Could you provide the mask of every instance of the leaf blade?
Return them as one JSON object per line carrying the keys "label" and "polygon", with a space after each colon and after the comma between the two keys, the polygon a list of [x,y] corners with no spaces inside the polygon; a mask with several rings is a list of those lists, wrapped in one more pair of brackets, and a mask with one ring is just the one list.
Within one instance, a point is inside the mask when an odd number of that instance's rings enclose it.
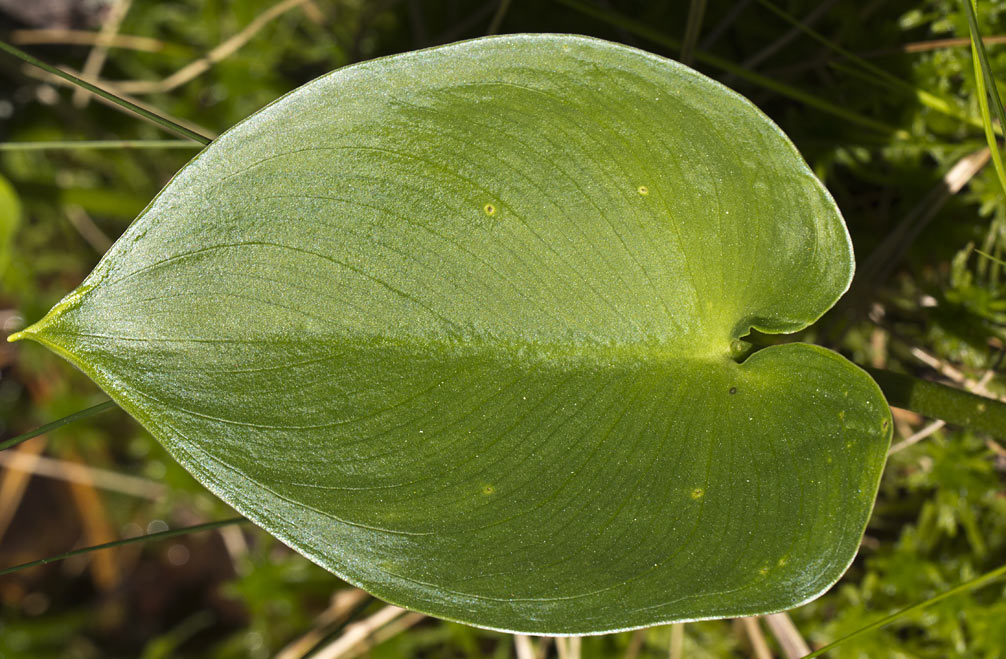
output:
{"label": "leaf blade", "polygon": [[356,65],[309,84],[229,131],[188,165],[113,247],[81,288],[26,333],[70,358],[141,422],[198,478],[235,508],[320,564],[392,602],[469,624],[530,633],[597,633],[670,621],[779,611],[817,595],[837,579],[852,559],[871,507],[890,436],[889,412],[872,379],[831,352],[799,344],[764,350],[737,365],[730,346],[753,326],[768,332],[794,331],[816,320],[847,288],[852,272],[851,245],[835,204],[782,133],[745,99],[680,65],[625,47],[577,37],[508,35]]}

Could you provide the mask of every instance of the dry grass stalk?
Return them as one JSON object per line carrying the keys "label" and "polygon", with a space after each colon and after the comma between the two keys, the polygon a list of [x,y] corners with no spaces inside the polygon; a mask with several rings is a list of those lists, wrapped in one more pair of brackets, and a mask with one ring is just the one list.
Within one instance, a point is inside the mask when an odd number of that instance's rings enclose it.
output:
{"label": "dry grass stalk", "polygon": [[103,81],[104,85],[109,87],[118,93],[145,94],[169,92],[185,84],[206,72],[215,64],[227,58],[245,45],[262,29],[270,22],[285,13],[306,3],[308,0],[285,0],[270,8],[255,18],[243,29],[214,48],[205,56],[188,64],[163,80],[157,81],[131,81],[115,82]]}
{"label": "dry grass stalk", "polygon": [[82,45],[93,46],[104,43],[107,47],[146,52],[158,52],[164,49],[166,43],[152,38],[117,34],[108,36],[104,36],[99,32],[83,30],[63,29],[23,29],[12,31],[9,35],[10,42],[16,45]]}
{"label": "dry grass stalk", "polygon": [[366,648],[368,640],[382,627],[390,623],[397,618],[407,613],[405,609],[392,605],[388,605],[366,619],[348,626],[343,634],[330,644],[322,648],[312,655],[312,659],[345,659],[353,654],[361,644]]}
{"label": "dry grass stalk", "polygon": [[[106,60],[111,41],[118,32],[122,22],[131,5],[132,0],[119,0],[113,6],[99,33],[95,45],[89,53],[82,69],[84,79],[97,79]],[[76,88],[72,98],[73,105],[78,108],[86,107],[91,95],[81,88]]]}
{"label": "dry grass stalk", "polygon": [[786,659],[798,659],[810,653],[810,648],[802,637],[789,616],[786,612],[767,615],[763,617],[771,632],[778,642]]}

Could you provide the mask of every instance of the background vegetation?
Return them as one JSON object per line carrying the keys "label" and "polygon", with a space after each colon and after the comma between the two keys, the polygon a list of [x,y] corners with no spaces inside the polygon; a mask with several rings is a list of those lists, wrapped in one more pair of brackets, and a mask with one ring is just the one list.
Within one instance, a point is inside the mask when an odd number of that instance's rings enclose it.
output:
{"label": "background vegetation", "polygon": [[[1006,257],[1006,203],[988,158],[976,94],[966,15],[959,1],[745,0],[502,0],[191,0],[115,2],[56,0],[23,3],[0,0],[0,38],[118,89],[208,134],[217,134],[278,96],[327,71],[364,59],[501,31],[593,34],[687,61],[746,95],[780,124],[832,191],[847,219],[857,251],[858,277],[848,298],[804,336],[864,364],[901,370],[1000,398],[1006,390],[998,371],[1006,354],[1006,270],[983,254]],[[248,524],[156,543],[134,544],[0,578],[0,656],[7,658],[138,656],[230,657],[305,656],[527,657],[524,640],[384,609]],[[845,578],[824,597],[789,613],[810,647],[822,645],[885,615],[1006,563],[1006,449],[1001,442],[896,410],[896,442],[861,552]],[[230,516],[234,513],[200,487],[128,416],[115,410],[38,438],[0,456],[0,567],[79,547]],[[88,273],[104,250],[196,150],[177,143],[164,148],[0,148],[0,325],[3,336],[38,318]],[[7,56],[0,59],[0,142],[170,139],[160,129],[96,101]],[[1002,657],[1006,652],[1006,602],[1002,582],[943,602],[841,646],[833,657]],[[794,656],[794,633],[772,632],[766,621],[716,621],[582,639],[582,645],[532,640],[538,656],[581,652],[584,657],[667,656],[669,643],[689,657],[752,656],[761,640],[778,656]],[[35,345],[0,345],[0,435],[6,437],[104,400],[93,384],[57,357]],[[1006,1],[980,2],[978,15],[995,74],[1006,75]],[[342,655],[331,644],[376,614],[394,618]],[[694,48],[682,47],[690,12],[698,27]],[[795,16],[816,34],[795,27],[786,17]],[[93,46],[101,29],[111,47]]]}

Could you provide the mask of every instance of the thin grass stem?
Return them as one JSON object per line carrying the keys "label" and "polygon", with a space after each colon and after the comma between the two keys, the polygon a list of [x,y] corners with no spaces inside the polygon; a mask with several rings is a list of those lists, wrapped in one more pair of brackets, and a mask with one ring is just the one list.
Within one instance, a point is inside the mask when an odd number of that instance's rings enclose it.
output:
{"label": "thin grass stem", "polygon": [[51,150],[94,150],[117,149],[197,149],[202,148],[200,144],[189,140],[72,140],[70,141],[38,141],[8,142],[0,143],[0,152],[36,151]]}
{"label": "thin grass stem", "polygon": [[87,418],[116,407],[113,401],[109,400],[69,415],[7,440],[0,442],[0,452],[18,445],[28,440],[74,422]]}
{"label": "thin grass stem", "polygon": [[977,248],[973,251],[989,260],[1006,267],[1006,261],[1005,261],[985,252]]}
{"label": "thin grass stem", "polygon": [[[909,132],[886,123],[875,120],[844,108],[784,83],[754,72],[718,56],[702,51],[695,51],[695,60],[734,75],[756,85],[770,90],[824,112],[879,132],[892,135],[900,140],[910,138]],[[680,42],[645,24],[611,11],[596,8],[576,0],[555,0],[577,11],[626,30],[660,45],[676,50],[682,46]]]}
{"label": "thin grass stem", "polygon": [[982,40],[972,0],[963,0],[968,18],[972,55],[978,99],[984,130],[997,176],[1003,191],[1006,192],[1006,170],[1004,166],[989,108],[989,97],[991,97],[1001,126],[1006,126],[1006,116],[990,66],[984,44]]}
{"label": "thin grass stem", "polygon": [[242,517],[237,517],[217,521],[128,538],[83,548],[21,564],[0,570],[0,577],[9,574],[33,567],[40,566],[59,561],[79,555],[135,543],[157,540],[210,530],[226,526],[247,522],[248,520]]}
{"label": "thin grass stem", "polygon": [[984,78],[979,59],[979,54],[973,42],[972,44],[972,54],[978,100],[985,135],[997,177],[1004,192],[1006,192],[1006,174],[990,114],[987,91]]}
{"label": "thin grass stem", "polygon": [[5,42],[0,41],[0,50],[5,52],[21,60],[99,96],[120,107],[138,115],[168,130],[205,145],[211,142],[210,138],[178,124],[156,113],[150,111],[119,97],[80,78],[48,64]]}
{"label": "thin grass stem", "polygon": [[963,583],[940,594],[902,609],[888,616],[884,617],[806,655],[803,659],[809,659],[819,656],[856,637],[892,623],[901,618],[957,594],[978,588],[1006,575],[1006,564],[985,574]]}
{"label": "thin grass stem", "polygon": [[[755,0],[761,5],[808,36],[834,52],[854,63],[867,72],[871,73],[876,77],[872,81],[882,85],[890,85],[916,97],[921,104],[931,109],[976,127],[981,127],[980,120],[963,114],[944,100],[925,90],[921,89],[873,64],[824,36],[768,0]],[[844,68],[835,63],[831,63],[836,68]]]}
{"label": "thin grass stem", "polygon": [[981,38],[975,10],[974,0],[963,0],[967,10],[967,14],[973,47],[977,48],[979,59],[988,89],[988,93],[992,100],[992,106],[1001,125],[1006,128],[1006,112],[999,94],[997,84],[992,72],[984,42]]}
{"label": "thin grass stem", "polygon": [[702,25],[706,7],[706,0],[691,0],[691,4],[687,20],[681,48],[680,61],[686,65],[690,65],[695,51]]}
{"label": "thin grass stem", "polygon": [[511,4],[511,0],[500,0],[497,9],[492,18],[486,33],[488,35],[493,35],[497,34],[507,14]]}

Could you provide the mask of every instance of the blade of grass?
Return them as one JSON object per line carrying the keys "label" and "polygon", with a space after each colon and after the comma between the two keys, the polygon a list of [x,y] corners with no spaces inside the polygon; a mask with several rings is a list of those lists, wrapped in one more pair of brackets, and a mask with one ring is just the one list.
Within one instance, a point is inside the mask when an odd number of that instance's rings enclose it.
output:
{"label": "blade of grass", "polygon": [[[216,135],[204,127],[192,122],[173,116],[135,98],[116,90],[118,97],[141,108],[162,116],[174,124],[182,126],[209,139],[215,139]],[[24,75],[52,84],[73,88],[75,83],[28,64],[24,64],[23,69]],[[122,111],[118,104],[101,96],[96,96],[97,101],[116,110]],[[60,69],[72,76],[80,76],[80,72],[61,65]],[[90,84],[100,84],[101,81],[89,80]]]}
{"label": "blade of grass", "polygon": [[1006,575],[1006,564],[985,574],[963,583],[940,594],[902,609],[861,628],[807,655],[804,659],[810,659],[821,655],[856,637],[892,623],[903,617],[957,594],[981,587]]}
{"label": "blade of grass", "polygon": [[986,50],[980,33],[974,6],[971,0],[962,0],[965,7],[968,20],[972,54],[979,105],[981,111],[983,127],[991,154],[996,173],[1003,191],[1006,192],[1006,168],[1003,163],[990,114],[988,98],[991,96],[1001,128],[1006,125],[1006,117],[996,83],[991,71]]}
{"label": "blade of grass", "polygon": [[788,31],[760,51],[743,61],[742,65],[750,69],[755,68],[781,50],[799,35],[803,26],[808,26],[820,20],[836,4],[837,0],[824,0],[811,10],[802,20],[798,19]]}
{"label": "blade of grass", "polygon": [[134,113],[172,132],[204,145],[209,144],[211,139],[176,123],[158,114],[143,108],[79,78],[48,64],[5,42],[0,41],[0,50],[5,52],[29,64],[67,81],[74,85],[87,90],[130,112]]}
{"label": "blade of grass", "polygon": [[0,152],[55,150],[91,150],[114,149],[200,149],[201,145],[189,140],[76,140],[72,141],[50,141],[36,142],[32,141],[0,143]]}
{"label": "blade of grass", "polygon": [[984,42],[981,38],[975,10],[974,0],[962,0],[965,4],[969,25],[969,30],[971,34],[972,45],[977,48],[979,59],[988,89],[988,93],[992,99],[997,118],[1001,125],[1006,126],[1006,114],[989,62]]}
{"label": "blade of grass", "polygon": [[0,451],[6,450],[33,438],[74,422],[87,418],[116,407],[114,402],[110,400],[104,402],[69,415],[7,440],[0,442]]}
{"label": "blade of grass", "polygon": [[[758,86],[765,88],[819,110],[873,130],[893,135],[900,140],[910,138],[909,132],[891,125],[864,116],[824,100],[787,84],[748,70],[726,59],[701,51],[696,51],[694,56],[696,60],[736,76]],[[677,50],[682,44],[678,41],[668,37],[650,26],[612,11],[600,9],[587,5],[578,0],[555,0],[559,3],[584,14],[626,30],[667,48]]]}
{"label": "blade of grass", "polygon": [[511,0],[500,0],[496,11],[491,21],[486,33],[488,35],[493,35],[498,32],[507,13],[511,4]]}
{"label": "blade of grass", "polygon": [[706,7],[706,0],[691,0],[691,4],[686,24],[681,50],[680,61],[687,65],[691,64],[693,56],[701,29]]}
{"label": "blade of grass", "polygon": [[1002,188],[1006,192],[1006,174],[990,114],[987,92],[984,77],[979,60],[978,52],[972,42],[972,54],[976,85],[976,91],[985,135],[996,174]]}
{"label": "blade of grass", "polygon": [[[755,0],[762,6],[806,35],[875,76],[875,79],[865,78],[881,85],[890,85],[916,97],[920,103],[931,109],[976,127],[981,127],[981,121],[973,117],[967,116],[939,97],[895,76],[887,71],[873,64],[829,39],[768,0]],[[836,68],[845,69],[836,63],[830,63]]]}
{"label": "blade of grass", "polygon": [[1005,261],[983,251],[976,248],[974,251],[984,257],[992,261],[1001,265],[1006,266],[1006,261]]}
{"label": "blade of grass", "polygon": [[157,540],[214,529],[235,524],[244,523],[249,521],[241,516],[217,521],[128,538],[79,549],[25,563],[0,570],[0,577],[9,574],[33,567],[40,566],[70,558],[74,556],[135,543]]}

